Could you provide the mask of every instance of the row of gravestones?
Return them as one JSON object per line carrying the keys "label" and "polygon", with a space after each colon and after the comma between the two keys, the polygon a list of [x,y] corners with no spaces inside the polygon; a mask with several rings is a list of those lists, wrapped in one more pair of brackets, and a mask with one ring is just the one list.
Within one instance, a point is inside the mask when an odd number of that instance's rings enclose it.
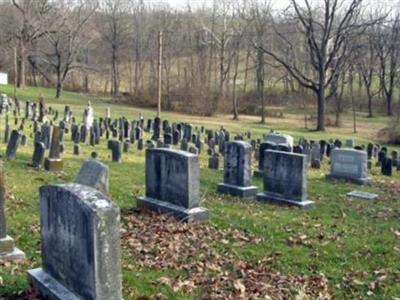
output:
{"label": "row of gravestones", "polygon": [[[152,139],[157,139],[157,144],[152,141],[147,142],[148,148],[161,147],[168,147],[172,144],[176,145],[181,142],[180,149],[195,154],[200,153],[202,149],[201,132],[206,134],[205,142],[209,147],[208,151],[209,157],[209,168],[214,169],[219,169],[219,155],[224,154],[226,142],[230,141],[229,132],[222,128],[219,132],[205,129],[202,125],[200,130],[187,123],[174,124],[170,125],[167,120],[162,121],[158,118],[148,120],[146,128],[144,119],[130,122],[124,117],[111,121],[109,110],[106,117],[92,122],[89,129],[86,122],[79,128],[69,107],[65,107],[63,121],[60,121],[57,142],[50,142],[51,127],[57,128],[46,123],[42,124],[40,132],[38,122],[42,121],[45,113],[43,104],[39,102],[39,118],[35,117],[36,113],[32,114],[34,139],[34,151],[32,161],[32,165],[36,167],[42,165],[44,160],[44,147],[51,150],[49,157],[45,162],[45,168],[49,170],[59,170],[63,167],[60,155],[63,151],[63,145],[64,133],[69,131],[66,122],[72,119],[71,130],[71,139],[75,142],[73,153],[78,156],[80,152],[79,142],[85,142],[88,130],[90,134],[90,145],[99,144],[100,139],[105,131],[108,140],[110,131],[119,140],[109,140],[108,146],[112,154],[113,161],[121,161],[122,152],[128,152],[131,144],[138,140],[137,148],[141,151],[144,147],[143,131],[153,132]],[[254,175],[262,176],[264,161],[264,153],[267,148],[281,151],[298,153],[307,155],[312,168],[319,168],[325,154],[329,157],[333,149],[341,148],[342,144],[341,140],[320,141],[319,143],[311,142],[302,139],[297,146],[293,146],[293,139],[289,136],[272,133],[264,136],[264,142],[251,140],[252,149],[259,148],[255,151],[258,162],[258,169]],[[373,157],[378,157],[377,165],[381,167],[383,175],[392,175],[392,165],[400,169],[399,155],[397,151],[392,151],[391,158],[387,157],[387,149],[378,145],[369,144],[366,148],[369,160]],[[7,159],[14,159],[19,143],[24,146],[27,140],[26,136],[12,131],[6,152]],[[36,110],[35,103],[26,102],[26,118],[31,116],[30,112]],[[244,137],[251,138],[251,133],[239,134],[233,139],[242,141]],[[8,121],[8,114],[6,120],[5,139],[9,137],[10,127]],[[346,140],[346,147],[354,147],[354,141]],[[54,115],[59,114],[50,107],[48,112]],[[163,141],[160,140],[161,128],[164,133]],[[20,130],[24,127],[25,119],[22,119]],[[365,150],[365,147],[355,147],[358,150]],[[87,118],[87,108],[83,116]],[[369,162],[367,167],[371,167],[373,163]],[[192,142],[195,146],[190,146],[188,142]],[[214,149],[218,146],[219,153]],[[129,135],[130,139],[126,140]]]}

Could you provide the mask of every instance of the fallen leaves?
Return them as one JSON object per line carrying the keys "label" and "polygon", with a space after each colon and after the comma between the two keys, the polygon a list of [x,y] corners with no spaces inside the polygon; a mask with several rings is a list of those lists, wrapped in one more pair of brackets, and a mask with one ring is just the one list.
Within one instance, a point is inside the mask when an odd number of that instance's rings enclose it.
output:
{"label": "fallen leaves", "polygon": [[[174,292],[184,292],[196,295],[196,299],[282,299],[295,298],[302,293],[312,298],[329,299],[328,281],[323,274],[310,277],[306,276],[287,276],[280,273],[270,267],[271,259],[279,258],[279,253],[270,255],[261,260],[252,262],[244,260],[236,253],[235,248],[261,243],[263,241],[250,233],[231,228],[218,229],[211,225],[195,225],[183,224],[170,217],[149,212],[136,212],[123,217],[125,226],[121,233],[123,249],[132,256],[133,260],[128,266],[140,270],[145,268],[168,269],[179,271],[179,275],[162,276],[153,284],[169,286]],[[299,236],[300,240],[307,242],[307,236]]]}

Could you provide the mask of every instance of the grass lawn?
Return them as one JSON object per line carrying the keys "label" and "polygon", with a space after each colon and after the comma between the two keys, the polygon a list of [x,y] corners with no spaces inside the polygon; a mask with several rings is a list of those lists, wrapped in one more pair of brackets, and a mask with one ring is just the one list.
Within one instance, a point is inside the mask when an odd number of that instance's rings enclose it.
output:
{"label": "grass lawn", "polygon": [[[307,298],[308,291],[300,283],[304,280],[314,278],[325,279],[327,287],[327,293],[336,299],[398,299],[400,292],[400,201],[400,176],[395,170],[392,178],[383,178],[375,166],[370,174],[374,181],[373,186],[363,187],[344,182],[325,181],[325,176],[329,171],[329,164],[325,160],[321,170],[309,170],[309,199],[316,201],[316,208],[310,211],[274,206],[222,196],[215,193],[218,184],[222,179],[222,171],[208,170],[205,150],[200,156],[202,205],[210,209],[212,213],[210,224],[205,226],[184,227],[178,231],[172,221],[155,216],[151,219],[132,210],[136,204],[135,198],[144,193],[144,151],[136,151],[136,145],[132,146],[129,154],[124,154],[122,163],[112,163],[104,140],[97,147],[83,146],[79,158],[72,155],[73,145],[68,134],[63,157],[65,166],[63,172],[56,174],[35,170],[27,166],[32,157],[32,137],[26,147],[20,147],[15,160],[4,163],[8,190],[7,209],[8,232],[28,257],[25,264],[0,264],[0,296],[18,298],[28,286],[26,270],[40,266],[39,201],[38,187],[50,183],[60,183],[72,181],[84,159],[89,158],[91,151],[97,151],[100,160],[110,167],[110,193],[113,200],[122,209],[123,290],[125,299],[153,297],[172,299],[201,299],[207,286],[192,285],[202,275],[211,278],[224,278],[226,284],[221,287],[215,282],[207,289],[219,288],[238,297],[246,298],[250,285],[243,270],[256,270],[261,263],[268,267],[269,272],[288,279],[286,295],[299,299],[317,298],[315,294]],[[242,116],[240,120],[233,122],[227,114],[208,118],[177,114],[167,112],[161,117],[174,121],[181,121],[216,129],[223,125],[233,133],[251,131],[255,139],[273,129],[292,135],[296,140],[301,137],[310,139],[353,138],[360,144],[376,140],[376,133],[390,120],[381,116],[369,120],[361,113],[358,117],[358,133],[353,135],[350,115],[344,115],[344,128],[329,128],[324,134],[303,129],[303,114],[286,113],[284,119],[267,119],[267,125],[258,124],[258,117]],[[39,91],[45,96],[47,104],[63,112],[64,105],[69,104],[79,121],[86,102],[90,99],[97,117],[105,115],[106,107],[111,107],[112,117],[124,116],[131,120],[138,117],[139,112],[143,112],[145,118],[154,118],[154,111],[113,104],[99,97],[65,92],[63,100],[53,100],[54,90],[41,88],[28,88],[17,92],[21,100],[37,99]],[[347,198],[345,194],[353,190],[371,191],[379,194],[379,200],[372,202]],[[138,246],[148,247],[155,251],[165,246],[161,242],[167,240],[169,252],[162,257],[166,264],[160,267],[160,258],[153,257],[147,248],[140,250]],[[148,226],[155,239],[145,246],[141,238]],[[4,154],[6,146],[2,141],[4,124],[1,120],[0,154]],[[200,268],[199,261],[218,265],[213,269],[209,267]],[[0,91],[12,94],[13,86],[1,86]],[[262,181],[254,178],[254,182],[261,190]],[[193,246],[203,240],[207,245]],[[174,226],[172,231],[160,232]],[[202,257],[211,253],[210,259]],[[289,284],[296,277],[295,284]]]}

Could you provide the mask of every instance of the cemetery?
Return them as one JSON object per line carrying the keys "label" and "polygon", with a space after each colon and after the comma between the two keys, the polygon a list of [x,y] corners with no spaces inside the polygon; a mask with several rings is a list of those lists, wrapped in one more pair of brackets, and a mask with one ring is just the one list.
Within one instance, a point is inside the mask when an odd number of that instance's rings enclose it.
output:
{"label": "cemetery", "polygon": [[[271,294],[290,298],[303,293],[312,297],[320,296],[341,298],[350,291],[356,295],[397,294],[398,222],[399,175],[394,166],[390,177],[382,168],[387,153],[397,147],[374,144],[373,150],[368,150],[373,132],[366,126],[357,134],[335,129],[322,133],[301,130],[294,115],[282,122],[271,117],[267,126],[258,124],[250,117],[233,124],[228,117],[195,118],[167,112],[158,121],[153,111],[101,102],[92,97],[88,116],[87,99],[70,92],[64,103],[57,103],[49,97],[42,122],[38,121],[40,113],[21,111],[19,120],[15,124],[12,113],[1,119],[1,154],[3,158],[4,188],[1,219],[2,231],[0,264],[1,294],[7,299],[29,299],[48,296],[52,299],[137,299],[143,296],[151,298],[161,296],[172,299],[195,297],[206,285],[205,298],[214,298],[218,289],[222,295],[235,298],[245,288],[249,295]],[[290,137],[288,143],[274,143],[270,136]],[[262,178],[253,171],[260,171],[259,154],[263,156]],[[21,91],[21,102],[32,93],[37,90]],[[312,160],[320,161],[320,168],[312,168]],[[350,137],[355,140],[352,146],[345,144]],[[246,268],[239,274],[231,273],[238,268]],[[25,107],[31,107],[34,100],[30,98]],[[209,161],[215,158],[219,161],[217,165]],[[363,146],[366,150],[356,150],[356,146]],[[26,136],[26,143],[22,145],[22,136]],[[123,152],[123,143],[130,144]],[[9,132],[7,143],[3,138]],[[176,132],[171,138],[167,132]],[[144,119],[135,121],[140,114]]]}
{"label": "cemetery", "polygon": [[390,1],[378,8],[363,0],[300,1],[243,1],[233,0],[193,1],[79,0],[52,1],[14,0],[0,3],[0,300],[213,300],[266,299],[271,300],[400,299],[400,46],[400,9]]}

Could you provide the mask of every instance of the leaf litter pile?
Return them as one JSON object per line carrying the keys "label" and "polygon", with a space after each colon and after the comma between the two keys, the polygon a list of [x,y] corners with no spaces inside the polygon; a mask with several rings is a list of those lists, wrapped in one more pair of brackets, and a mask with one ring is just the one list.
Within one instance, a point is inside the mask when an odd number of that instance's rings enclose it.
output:
{"label": "leaf litter pile", "polygon": [[[218,229],[211,225],[190,225],[181,223],[169,216],[161,215],[146,211],[137,211],[124,216],[124,228],[121,235],[123,249],[133,258],[133,262],[123,267],[132,270],[148,268],[161,269],[170,269],[179,272],[179,276],[175,273],[169,277],[162,277],[152,284],[169,286],[174,292],[191,293],[197,295],[197,299],[303,299],[315,298],[324,299],[330,299],[327,279],[323,274],[312,276],[286,276],[269,267],[271,260],[276,259],[274,254],[270,255],[259,261],[255,262],[244,261],[234,249],[261,243],[262,241],[250,233],[234,229]],[[158,294],[156,298],[163,297]]]}

